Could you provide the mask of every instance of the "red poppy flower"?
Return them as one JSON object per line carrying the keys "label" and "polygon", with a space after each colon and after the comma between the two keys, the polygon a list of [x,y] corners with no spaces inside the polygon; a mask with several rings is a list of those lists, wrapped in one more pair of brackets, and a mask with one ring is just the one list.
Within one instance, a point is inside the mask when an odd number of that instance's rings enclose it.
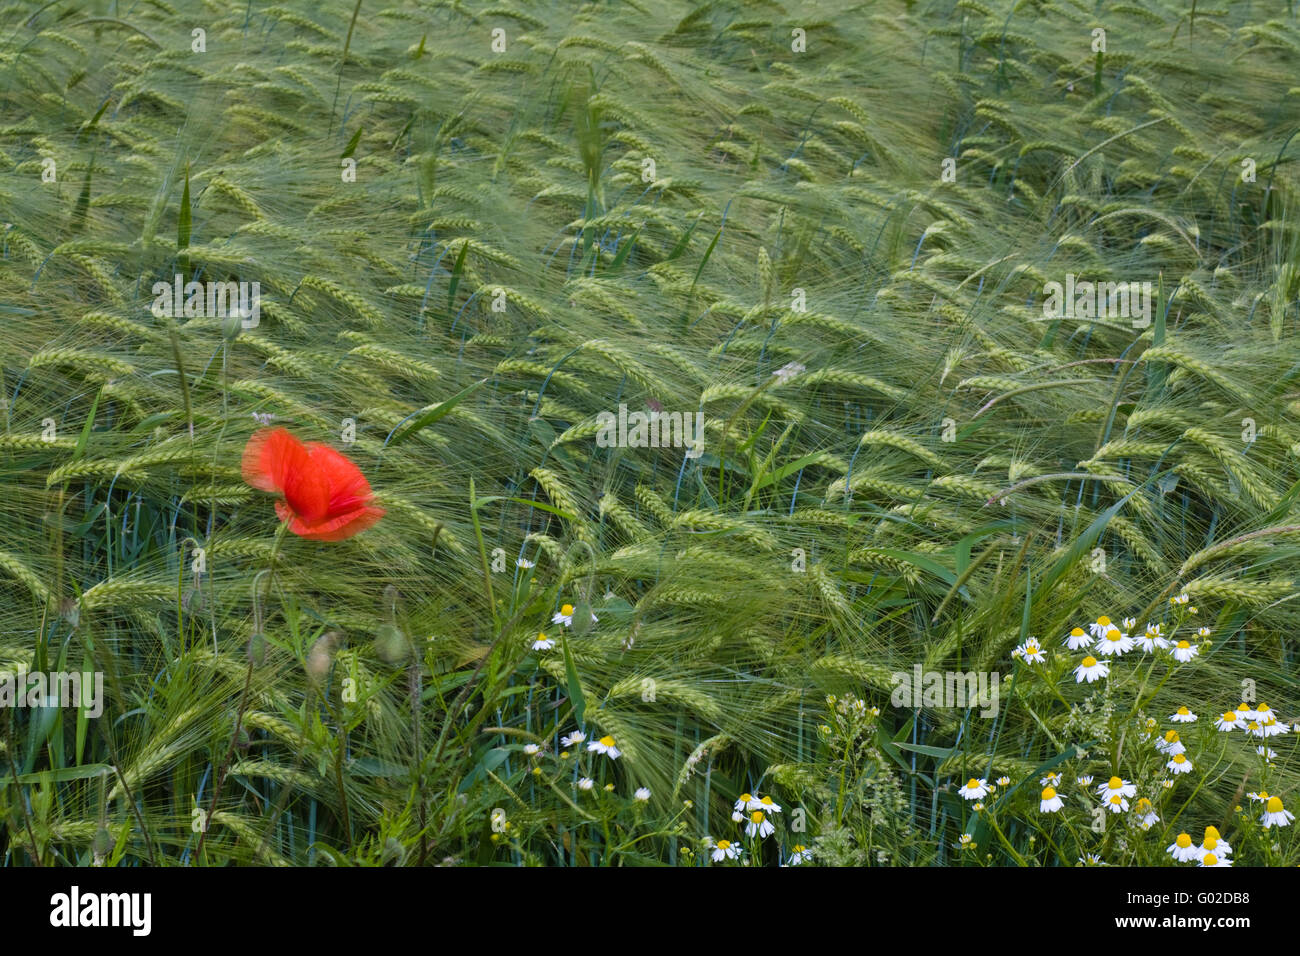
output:
{"label": "red poppy flower", "polygon": [[281,493],[285,500],[276,502],[276,512],[294,534],[314,540],[335,541],[348,538],[374,525],[385,513],[384,509],[370,506],[372,495],[369,483],[355,464],[330,446],[315,442],[304,444],[283,428],[259,430],[249,440],[242,455],[242,474],[247,483],[260,490]]}

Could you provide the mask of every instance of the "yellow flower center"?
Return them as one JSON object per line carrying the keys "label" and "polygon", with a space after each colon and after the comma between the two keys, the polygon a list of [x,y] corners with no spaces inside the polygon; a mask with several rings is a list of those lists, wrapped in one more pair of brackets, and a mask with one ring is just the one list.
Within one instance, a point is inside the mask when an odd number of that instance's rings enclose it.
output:
{"label": "yellow flower center", "polygon": [[1190,847],[1192,842],[1189,834],[1185,833],[1180,833],[1175,842],[1178,847],[1182,849],[1186,849]]}
{"label": "yellow flower center", "polygon": [[1277,813],[1283,810],[1283,805],[1281,800],[1278,796],[1273,796],[1268,800],[1267,807],[1267,811],[1270,813]]}
{"label": "yellow flower center", "polygon": [[755,824],[761,824],[765,817],[764,813],[761,811],[754,811],[751,815],[751,821]]}
{"label": "yellow flower center", "polygon": [[1223,718],[1222,718],[1224,722],[1234,722],[1238,719],[1236,712],[1231,711],[1224,713]]}
{"label": "yellow flower center", "polygon": [[1106,640],[1113,642],[1119,642],[1122,640],[1122,636],[1121,632],[1115,629],[1111,629],[1106,636]]}
{"label": "yellow flower center", "polygon": [[600,739],[599,743],[608,748],[615,746],[615,741],[612,736],[606,735]]}
{"label": "yellow flower center", "polygon": [[1217,843],[1218,841],[1213,838],[1207,837],[1204,842],[1203,845],[1207,851],[1211,851],[1217,848]]}
{"label": "yellow flower center", "polygon": [[1217,857],[1213,854],[1207,854],[1203,860],[1204,866],[1213,866],[1217,864]]}
{"label": "yellow flower center", "polygon": [[1189,641],[1183,640],[1178,642],[1177,647],[1184,650],[1190,648]]}
{"label": "yellow flower center", "polygon": [[1179,735],[1177,731],[1171,730],[1165,736],[1165,742],[1172,743],[1179,741]]}
{"label": "yellow flower center", "polygon": [[1112,790],[1119,790],[1123,785],[1123,781],[1117,776],[1113,776],[1108,782],[1108,788]]}
{"label": "yellow flower center", "polygon": [[1081,637],[1085,636],[1085,633],[1080,627],[1076,627],[1071,630],[1070,635],[1072,637]]}
{"label": "yellow flower center", "polygon": [[1091,656],[1086,656],[1082,662],[1082,666],[1086,669],[1096,666],[1098,660]]}
{"label": "yellow flower center", "polygon": [[1257,713],[1262,714],[1266,714],[1271,710],[1267,704],[1261,703],[1257,708]]}
{"label": "yellow flower center", "polygon": [[1103,615],[1097,619],[1097,623],[1099,627],[1108,627],[1111,623],[1110,619],[1106,616]]}
{"label": "yellow flower center", "polygon": [[764,805],[768,807],[772,806],[774,802],[770,796],[765,796],[759,801]]}
{"label": "yellow flower center", "polygon": [[570,604],[564,604],[561,608],[561,614],[564,616],[571,616],[574,612],[574,606]]}
{"label": "yellow flower center", "polygon": [[1150,809],[1152,805],[1148,798],[1141,798],[1137,804],[1137,810],[1142,811]]}
{"label": "yellow flower center", "polygon": [[1189,716],[1191,711],[1185,706],[1180,706],[1176,713],[1181,716]]}
{"label": "yellow flower center", "polygon": [[1119,794],[1114,794],[1110,799],[1110,803],[1114,805],[1121,805],[1122,801],[1122,796]]}
{"label": "yellow flower center", "polygon": [[724,839],[717,842],[716,846],[720,850],[725,850],[731,846],[730,841]]}
{"label": "yellow flower center", "polygon": [[1212,826],[1208,826],[1205,830],[1205,836],[1207,840],[1211,839],[1216,841],[1222,837],[1216,827]]}
{"label": "yellow flower center", "polygon": [[971,777],[967,784],[967,789],[974,790],[979,788],[979,784],[977,779]]}
{"label": "yellow flower center", "polygon": [[745,803],[750,802],[753,798],[751,794],[747,793],[740,794],[739,800]]}
{"label": "yellow flower center", "polygon": [[1054,788],[1049,786],[1043,790],[1041,795],[1043,800],[1053,800],[1056,796],[1056,792]]}

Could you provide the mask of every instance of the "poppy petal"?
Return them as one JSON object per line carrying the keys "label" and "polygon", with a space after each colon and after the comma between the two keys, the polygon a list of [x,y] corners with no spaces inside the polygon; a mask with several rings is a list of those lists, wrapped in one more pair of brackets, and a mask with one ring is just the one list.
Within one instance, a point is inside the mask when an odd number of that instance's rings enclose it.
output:
{"label": "poppy petal", "polygon": [[311,458],[312,466],[327,478],[329,490],[328,514],[332,516],[352,511],[367,504],[372,496],[370,485],[358,467],[348,458],[329,445],[314,442],[307,445]]}
{"label": "poppy petal", "polygon": [[307,457],[306,447],[284,428],[258,430],[248,441],[242,454],[241,469],[245,481],[254,488],[270,492],[283,492],[288,472],[293,468],[301,467]]}
{"label": "poppy petal", "polygon": [[292,512],[290,508],[281,502],[277,502],[277,512],[283,520],[289,523],[289,530],[295,534],[308,539],[324,541],[337,541],[349,538],[374,525],[386,513],[384,509],[376,507],[362,507],[337,516],[315,521],[306,520]]}
{"label": "poppy petal", "polygon": [[308,521],[317,521],[330,515],[331,490],[328,475],[317,468],[305,448],[301,465],[288,469],[283,490],[286,501],[296,515]]}

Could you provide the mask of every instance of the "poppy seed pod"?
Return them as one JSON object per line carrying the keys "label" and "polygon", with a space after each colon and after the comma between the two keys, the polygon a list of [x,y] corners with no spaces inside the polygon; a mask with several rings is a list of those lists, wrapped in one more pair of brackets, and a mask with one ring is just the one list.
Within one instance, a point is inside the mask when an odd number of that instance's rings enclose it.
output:
{"label": "poppy seed pod", "polygon": [[266,648],[266,640],[265,635],[259,631],[250,636],[246,650],[246,655],[249,662],[256,666],[260,666],[265,662]]}
{"label": "poppy seed pod", "polygon": [[314,642],[307,656],[305,667],[308,677],[317,684],[323,683],[329,671],[333,655],[341,641],[341,634],[336,631],[330,631],[323,635]]}
{"label": "poppy seed pod", "polygon": [[222,333],[223,337],[226,342],[234,342],[239,336],[242,329],[243,318],[237,314],[231,314],[223,318],[222,323]]}
{"label": "poppy seed pod", "polygon": [[410,657],[411,653],[410,643],[404,633],[396,626],[392,624],[383,624],[376,630],[375,643],[376,653],[385,661],[390,664],[397,664]]}
{"label": "poppy seed pod", "polygon": [[111,834],[105,826],[99,826],[94,835],[92,849],[94,857],[99,860],[105,859],[114,847],[114,840]]}

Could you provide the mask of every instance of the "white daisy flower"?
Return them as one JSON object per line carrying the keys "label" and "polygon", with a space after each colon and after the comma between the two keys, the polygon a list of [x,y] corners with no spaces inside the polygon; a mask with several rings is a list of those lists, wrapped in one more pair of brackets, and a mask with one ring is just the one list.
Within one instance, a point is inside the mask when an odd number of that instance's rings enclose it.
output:
{"label": "white daisy flower", "polygon": [[1045,777],[1040,778],[1040,785],[1047,787],[1059,787],[1061,782],[1061,775],[1057,773],[1048,772]]}
{"label": "white daisy flower", "polygon": [[1168,754],[1171,756],[1184,753],[1186,749],[1180,740],[1178,732],[1174,730],[1170,730],[1161,738],[1157,740],[1155,745],[1158,751]]}
{"label": "white daisy flower", "polygon": [[1053,813],[1057,812],[1064,806],[1064,802],[1053,787],[1047,786],[1042,791],[1040,797],[1040,812],[1045,813]]}
{"label": "white daisy flower", "polygon": [[1093,639],[1082,629],[1075,626],[1065,638],[1064,642],[1068,649],[1073,650],[1078,650],[1090,646]]}
{"label": "white daisy flower", "polygon": [[639,787],[634,793],[634,800],[641,802],[648,802],[651,796],[651,791],[645,787]]}
{"label": "white daisy flower", "polygon": [[1096,648],[1102,656],[1119,656],[1133,649],[1133,640],[1116,628],[1111,628],[1104,636],[1096,642]]}
{"label": "white daisy flower", "polygon": [[553,649],[556,643],[554,639],[550,639],[543,633],[539,633],[536,640],[532,643],[532,649],[536,651],[547,651]]}
{"label": "white daisy flower", "polygon": [[582,777],[577,782],[577,787],[583,791],[589,791],[593,789],[594,785],[594,779],[587,777]]}
{"label": "white daisy flower", "polygon": [[521,557],[516,560],[516,566],[521,569],[526,570],[531,569],[535,567],[535,563],[524,558]]}
{"label": "white daisy flower", "polygon": [[1198,720],[1198,715],[1192,712],[1185,706],[1180,706],[1174,714],[1170,715],[1168,719],[1173,722],[1192,723]]}
{"label": "white daisy flower", "polygon": [[1087,787],[1091,785],[1094,779],[1093,775],[1082,775],[1077,778],[1077,782],[1080,786]]}
{"label": "white daisy flower", "polygon": [[1101,859],[1100,855],[1091,853],[1080,857],[1077,865],[1086,866],[1109,866]]}
{"label": "white daisy flower", "polygon": [[1011,779],[1005,775],[998,778],[996,782],[997,786],[1007,786],[1011,783]]}
{"label": "white daisy flower", "polygon": [[755,797],[748,793],[742,793],[734,805],[734,809],[739,812],[748,812],[752,806],[755,809],[761,809],[757,805],[757,801]]}
{"label": "white daisy flower", "polygon": [[1199,627],[1196,632],[1196,636],[1203,639],[1211,636],[1211,628],[1205,626]]}
{"label": "white daisy flower", "polygon": [[1274,718],[1270,717],[1261,724],[1261,732],[1260,736],[1267,737],[1289,733],[1289,728],[1287,724],[1279,722]]}
{"label": "white daisy flower", "polygon": [[1276,758],[1277,756],[1276,752],[1265,746],[1261,745],[1257,747],[1256,752],[1270,762]]}
{"label": "white daisy flower", "polygon": [[1026,663],[1045,663],[1045,658],[1041,647],[1035,639],[1031,637],[1022,645],[1016,648],[1017,653],[1025,659]]}
{"label": "white daisy flower", "polygon": [[1159,816],[1155,813],[1153,805],[1149,798],[1144,797],[1137,801],[1134,807],[1134,811],[1138,818],[1138,823],[1144,831],[1148,829],[1160,820]]}
{"label": "white daisy flower", "polygon": [[1104,802],[1109,802],[1112,796],[1117,795],[1124,797],[1136,797],[1136,786],[1117,776],[1113,776],[1106,782],[1098,785],[1096,789],[1099,797]]}
{"label": "white daisy flower", "polygon": [[1182,593],[1170,599],[1170,604],[1175,606],[1187,605],[1190,599],[1188,594]]}
{"label": "white daisy flower", "polygon": [[1085,682],[1092,683],[1109,675],[1109,663],[1099,662],[1093,656],[1089,655],[1084,658],[1080,666],[1075,669],[1076,683]]}
{"label": "white daisy flower", "polygon": [[711,857],[714,862],[721,862],[724,860],[732,860],[737,859],[743,854],[743,848],[724,839],[720,840],[715,843],[710,840],[711,853]]}
{"label": "white daisy flower", "polygon": [[983,778],[977,779],[972,777],[964,786],[958,789],[958,794],[968,800],[976,800],[981,799],[988,795],[989,791],[987,784],[987,780]]}
{"label": "white daisy flower", "polygon": [[1162,636],[1160,623],[1153,624],[1149,623],[1143,635],[1135,639],[1135,644],[1147,653],[1152,653],[1158,648],[1165,648],[1169,647],[1169,641]]}
{"label": "white daisy flower", "polygon": [[1276,796],[1272,796],[1268,800],[1264,814],[1259,819],[1266,829],[1275,826],[1284,827],[1289,825],[1294,818],[1294,814],[1283,807],[1282,800]]}
{"label": "white daisy flower", "polygon": [[1109,617],[1102,615],[1093,623],[1089,625],[1089,629],[1094,639],[1098,640],[1104,637],[1113,626]]}
{"label": "white daisy flower", "polygon": [[[1249,721],[1259,719],[1259,714],[1257,710],[1246,702],[1242,702],[1235,710],[1238,715],[1244,721]],[[1266,703],[1263,707],[1267,708]]]}
{"label": "white daisy flower", "polygon": [[606,755],[611,759],[617,759],[622,753],[615,745],[615,740],[611,735],[606,735],[601,738],[588,744],[588,751]]}
{"label": "white daisy flower", "polygon": [[1228,842],[1223,839],[1217,828],[1211,825],[1206,827],[1201,850],[1207,852],[1213,852],[1220,857],[1231,856],[1232,849]]}
{"label": "white daisy flower", "polygon": [[1189,834],[1184,832],[1179,834],[1174,843],[1169,846],[1166,851],[1178,862],[1189,862],[1199,859],[1202,855],[1198,847],[1194,845]]}
{"label": "white daisy flower", "polygon": [[782,808],[769,796],[763,796],[756,801],[756,805],[751,809],[757,809],[767,813],[782,813]]}
{"label": "white daisy flower", "polygon": [[1230,860],[1226,858],[1221,859],[1212,853],[1206,853],[1201,859],[1198,865],[1202,867],[1230,867],[1232,864]]}
{"label": "white daisy flower", "polygon": [[745,814],[739,811],[733,811],[731,815],[732,821],[738,824],[745,822]]}
{"label": "white daisy flower", "polygon": [[1181,663],[1187,663],[1199,653],[1199,646],[1191,645],[1187,640],[1181,640],[1174,645],[1172,653],[1175,659]]}
{"label": "white daisy flower", "polygon": [[586,740],[585,734],[580,731],[575,731],[570,734],[562,737],[561,742],[562,746],[567,747],[573,746],[581,743]]}
{"label": "white daisy flower", "polygon": [[760,839],[764,839],[772,834],[775,829],[773,825],[766,817],[764,811],[753,811],[749,817],[749,821],[745,828],[746,835],[752,838],[757,835]]}
{"label": "white daisy flower", "polygon": [[1111,812],[1116,813],[1127,812],[1129,808],[1128,800],[1124,798],[1121,794],[1117,793],[1111,796],[1107,799],[1105,804]]}
{"label": "white daisy flower", "polygon": [[539,745],[534,743],[524,744],[523,751],[526,755],[533,756],[539,753],[541,749]]}
{"label": "white daisy flower", "polygon": [[[567,627],[571,627],[573,615],[575,612],[574,606],[570,604],[564,604],[556,614],[552,617],[552,623],[562,624]],[[598,623],[598,618],[593,612],[591,615],[592,623]]]}
{"label": "white daisy flower", "polygon": [[1127,617],[1122,620],[1121,627],[1125,633],[1131,633],[1136,626],[1137,621],[1136,618],[1131,617]]}
{"label": "white daisy flower", "polygon": [[1246,718],[1247,720],[1254,719],[1264,723],[1275,718],[1276,716],[1267,703],[1260,702],[1253,712],[1252,716]]}
{"label": "white daisy flower", "polygon": [[978,846],[973,840],[972,834],[964,833],[960,835],[957,847],[962,850],[975,850]]}
{"label": "white daisy flower", "polygon": [[1266,791],[1260,791],[1259,793],[1251,792],[1246,795],[1253,801],[1267,803],[1272,796]]}
{"label": "white daisy flower", "polygon": [[1173,756],[1171,760],[1167,762],[1166,766],[1172,773],[1177,774],[1190,773],[1193,769],[1193,763],[1188,759],[1184,753],[1179,753]]}
{"label": "white daisy flower", "polygon": [[1218,730],[1224,732],[1229,732],[1235,729],[1245,729],[1246,723],[1244,719],[1235,711],[1228,711],[1215,721],[1215,725]]}
{"label": "white daisy flower", "polygon": [[792,852],[786,865],[793,866],[800,865],[811,860],[813,851],[809,848],[801,844],[796,844],[791,849]]}

